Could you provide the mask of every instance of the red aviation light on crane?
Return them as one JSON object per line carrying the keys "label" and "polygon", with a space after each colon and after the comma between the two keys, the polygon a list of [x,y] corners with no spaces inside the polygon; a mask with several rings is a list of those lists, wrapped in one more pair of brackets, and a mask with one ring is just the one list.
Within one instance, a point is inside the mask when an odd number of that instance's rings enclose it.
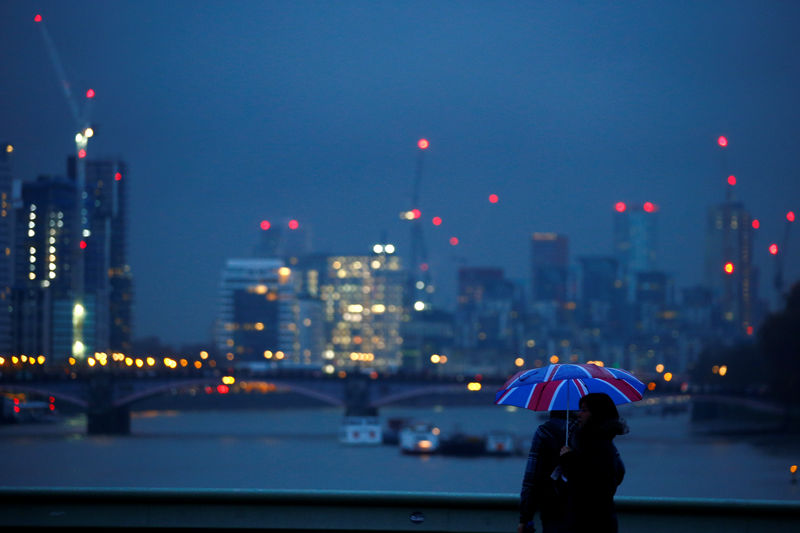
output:
{"label": "red aviation light on crane", "polygon": [[724,272],[729,275],[733,273],[735,269],[734,264],[731,262],[726,262],[724,266]]}
{"label": "red aviation light on crane", "polygon": [[719,136],[717,140],[718,145],[721,147],[727,147],[728,143],[728,139],[724,136]]}
{"label": "red aviation light on crane", "polygon": [[753,219],[752,223],[751,224],[753,229],[759,229],[760,227],[760,221],[757,219]]}
{"label": "red aviation light on crane", "polygon": [[433,225],[438,226],[442,224],[442,218],[437,216],[434,216],[432,220]]}
{"label": "red aviation light on crane", "polygon": [[91,89],[91,88],[87,90],[86,94],[86,98],[90,99],[94,98],[96,93],[95,93],[94,89]]}
{"label": "red aviation light on crane", "polygon": [[737,182],[736,178],[734,175],[730,175],[727,179],[727,183],[731,186],[735,186]]}
{"label": "red aviation light on crane", "polygon": [[795,220],[795,214],[793,211],[789,211],[788,213],[787,211],[786,217],[787,221],[792,222],[796,221]]}
{"label": "red aviation light on crane", "polygon": [[645,202],[643,205],[643,210],[646,212],[651,213],[656,211],[656,205],[651,202]]}
{"label": "red aviation light on crane", "polygon": [[419,140],[417,144],[420,149],[424,150],[428,148],[429,148],[429,141],[423,138]]}
{"label": "red aviation light on crane", "polygon": [[85,149],[80,149],[78,152],[78,157],[82,159],[83,158],[85,158],[87,154]]}
{"label": "red aviation light on crane", "polygon": [[34,18],[34,21],[37,22],[37,23],[42,21],[42,17],[41,14],[36,14]]}
{"label": "red aviation light on crane", "polygon": [[271,227],[270,221],[264,220],[260,222],[260,228],[265,231],[270,229]]}
{"label": "red aviation light on crane", "polygon": [[451,246],[455,246],[459,244],[459,239],[456,237],[454,236],[449,239],[449,242]]}
{"label": "red aviation light on crane", "polygon": [[769,246],[769,253],[773,255],[777,255],[779,251],[779,248],[777,244],[774,243]]}
{"label": "red aviation light on crane", "polygon": [[621,213],[625,211],[626,209],[627,208],[625,203],[623,202],[617,202],[614,207],[616,211]]}
{"label": "red aviation light on crane", "polygon": [[490,203],[498,203],[499,199],[499,198],[497,194],[490,194],[488,198]]}
{"label": "red aviation light on crane", "polygon": [[122,178],[122,176],[120,172],[116,172],[114,176],[114,178],[116,181],[120,181]]}
{"label": "red aviation light on crane", "polygon": [[295,230],[299,228],[299,222],[296,220],[293,219],[289,221],[288,226],[291,230]]}

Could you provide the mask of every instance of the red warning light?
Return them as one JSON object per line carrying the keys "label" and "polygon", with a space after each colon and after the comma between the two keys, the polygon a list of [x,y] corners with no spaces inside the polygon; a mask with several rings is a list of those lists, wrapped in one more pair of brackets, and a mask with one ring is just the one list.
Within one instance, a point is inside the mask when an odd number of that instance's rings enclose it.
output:
{"label": "red warning light", "polygon": [[794,222],[795,218],[795,214],[793,211],[789,211],[788,213],[787,211],[786,217],[787,221],[792,222]]}
{"label": "red warning light", "polygon": [[298,229],[299,225],[299,221],[293,219],[289,221],[288,226],[291,230],[295,230]]}
{"label": "red warning light", "polygon": [[727,181],[730,186],[735,186],[736,184],[736,178],[734,175],[730,175],[729,177],[728,175]]}
{"label": "red warning light", "polygon": [[429,270],[429,265],[426,263],[421,263],[419,269],[424,272]]}
{"label": "red warning light", "polygon": [[777,255],[779,250],[778,245],[774,243],[769,246],[769,253],[773,255]]}
{"label": "red warning light", "polygon": [[433,225],[438,226],[442,224],[442,218],[437,216],[435,217],[433,217],[432,221]]}
{"label": "red warning light", "polygon": [[81,158],[85,158],[87,154],[85,149],[80,149],[78,152],[78,157]]}
{"label": "red warning light", "polygon": [[122,178],[122,176],[120,172],[116,172],[114,176],[114,178],[116,181],[120,181]]}
{"label": "red warning light", "polygon": [[734,269],[734,264],[731,262],[727,262],[724,266],[724,272],[729,275],[733,273],[735,268]]}
{"label": "red warning light", "polygon": [[459,239],[456,237],[451,237],[449,240],[450,245],[455,246],[459,244]]}
{"label": "red warning light", "polygon": [[34,21],[37,22],[41,22],[42,20],[42,16],[40,14],[36,14],[34,18]]}
{"label": "red warning light", "polygon": [[225,394],[229,392],[229,388],[227,385],[221,384],[219,385],[217,385],[216,389],[219,394]]}
{"label": "red warning light", "polygon": [[429,142],[428,140],[423,138],[418,141],[418,147],[423,150],[427,149],[429,146]]}
{"label": "red warning light", "polygon": [[85,249],[87,248],[87,244],[86,241],[82,240],[81,240],[79,244],[80,248],[81,249]]}
{"label": "red warning light", "polygon": [[91,88],[87,90],[86,94],[86,98],[88,98],[90,99],[95,97],[95,93],[94,89],[91,89]]}
{"label": "red warning light", "polygon": [[626,204],[623,202],[617,202],[615,205],[615,209],[616,211],[621,213],[625,211],[626,209]]}
{"label": "red warning light", "polygon": [[724,136],[719,136],[718,140],[717,141],[719,146],[721,147],[725,147],[728,145],[728,141],[726,137]]}
{"label": "red warning light", "polygon": [[758,219],[754,219],[751,224],[753,229],[759,229],[760,225],[760,221]]}
{"label": "red warning light", "polygon": [[269,221],[265,220],[262,220],[260,224],[260,228],[265,231],[270,229],[271,225]]}
{"label": "red warning light", "polygon": [[419,219],[421,216],[421,212],[419,209],[415,208],[416,209],[412,209],[411,212],[413,216],[414,219]]}
{"label": "red warning light", "polygon": [[643,205],[643,210],[646,212],[651,213],[655,211],[656,209],[656,205],[651,202],[645,202]]}
{"label": "red warning light", "polygon": [[747,326],[746,331],[746,332],[748,336],[753,335],[754,331],[754,330],[753,326]]}
{"label": "red warning light", "polygon": [[489,197],[489,202],[493,203],[497,203],[499,200],[499,198],[497,194],[490,194]]}

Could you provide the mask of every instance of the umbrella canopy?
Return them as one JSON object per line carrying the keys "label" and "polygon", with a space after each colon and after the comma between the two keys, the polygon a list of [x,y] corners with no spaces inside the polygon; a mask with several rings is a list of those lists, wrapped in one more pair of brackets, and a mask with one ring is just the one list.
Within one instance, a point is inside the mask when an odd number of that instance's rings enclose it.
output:
{"label": "umbrella canopy", "polygon": [[580,398],[590,393],[606,393],[617,405],[641,400],[645,385],[629,372],[620,369],[601,367],[594,364],[554,364],[544,367],[520,371],[509,379],[500,391],[496,392],[495,405],[510,405],[538,411],[561,410],[578,410]]}

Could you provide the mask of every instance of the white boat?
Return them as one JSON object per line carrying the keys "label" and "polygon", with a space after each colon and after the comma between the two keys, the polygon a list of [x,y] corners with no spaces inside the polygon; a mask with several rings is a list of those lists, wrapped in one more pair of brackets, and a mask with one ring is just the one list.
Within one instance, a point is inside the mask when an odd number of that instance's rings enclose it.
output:
{"label": "white boat", "polygon": [[486,452],[490,454],[501,455],[508,455],[514,453],[515,449],[513,436],[507,433],[501,432],[490,432],[486,438]]}
{"label": "white boat", "polygon": [[403,453],[434,453],[438,451],[440,446],[439,434],[440,432],[439,428],[427,423],[417,423],[406,426],[400,431],[400,448]]}
{"label": "white boat", "polygon": [[340,429],[339,438],[340,442],[347,444],[381,444],[383,440],[382,435],[382,427],[378,417],[370,416],[345,416]]}

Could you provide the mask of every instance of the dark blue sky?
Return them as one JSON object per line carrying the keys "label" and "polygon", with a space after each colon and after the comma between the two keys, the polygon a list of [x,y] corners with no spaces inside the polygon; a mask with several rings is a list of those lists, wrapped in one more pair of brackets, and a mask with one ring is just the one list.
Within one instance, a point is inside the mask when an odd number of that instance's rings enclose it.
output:
{"label": "dark blue sky", "polygon": [[[406,252],[409,232],[397,215],[409,206],[419,137],[432,141],[424,161],[421,208],[425,217],[442,216],[444,225],[426,228],[434,278],[442,287],[439,303],[450,307],[457,264],[503,267],[510,278],[526,279],[531,231],[554,231],[568,234],[572,256],[610,253],[612,209],[615,201],[658,203],[661,228],[660,264],[682,287],[701,282],[706,208],[724,198],[727,174],[738,176],[735,192],[761,221],[755,253],[764,292],[771,297],[773,266],[766,246],[782,237],[785,211],[800,210],[800,131],[798,33],[800,3],[774,1],[457,2],[147,1],[3,2],[0,9],[0,140],[15,144],[15,176],[27,181],[39,174],[64,174],[64,159],[72,151],[75,127],[33,16],[42,12],[73,87],[80,93],[90,86],[98,92],[91,115],[97,133],[90,146],[90,157],[120,156],[129,163],[131,226],[130,260],[135,278],[135,336],[157,335],[174,343],[210,339],[220,269],[227,257],[247,256],[258,237],[258,222],[294,218],[311,231],[316,250],[365,254],[384,232]],[[800,278],[800,235],[794,230],[786,266],[788,282]],[[731,140],[724,154],[715,143],[722,133]],[[461,240],[455,249],[446,243],[452,234]],[[489,193],[499,194],[499,204],[488,204]]]}

